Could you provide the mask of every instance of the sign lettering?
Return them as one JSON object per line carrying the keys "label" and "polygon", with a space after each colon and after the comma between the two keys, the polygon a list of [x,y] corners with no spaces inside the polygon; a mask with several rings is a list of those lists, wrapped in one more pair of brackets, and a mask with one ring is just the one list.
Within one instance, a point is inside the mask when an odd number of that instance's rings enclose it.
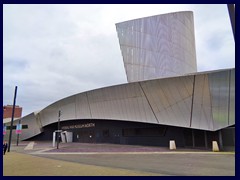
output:
{"label": "sign lettering", "polygon": [[70,129],[85,128],[95,127],[95,123],[89,123],[85,124],[80,124],[67,126],[63,126],[62,129],[65,130]]}

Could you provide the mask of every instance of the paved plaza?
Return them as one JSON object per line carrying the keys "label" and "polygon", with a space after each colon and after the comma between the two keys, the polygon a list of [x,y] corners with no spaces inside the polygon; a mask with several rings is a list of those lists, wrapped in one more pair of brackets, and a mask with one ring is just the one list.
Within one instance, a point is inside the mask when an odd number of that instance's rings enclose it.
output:
{"label": "paved plaza", "polygon": [[188,149],[179,149],[171,151],[167,148],[159,147],[139,146],[108,144],[67,143],[67,144],[60,143],[59,149],[53,148],[51,142],[21,142],[18,147],[13,143],[11,148],[11,152],[3,156],[3,175],[6,176],[235,176],[235,152],[213,152],[204,150]]}

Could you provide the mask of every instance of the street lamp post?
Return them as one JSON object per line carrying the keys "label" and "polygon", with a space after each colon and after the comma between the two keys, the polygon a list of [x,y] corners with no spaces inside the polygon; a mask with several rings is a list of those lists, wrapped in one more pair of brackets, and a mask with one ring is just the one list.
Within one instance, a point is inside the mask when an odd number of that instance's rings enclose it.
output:
{"label": "street lamp post", "polygon": [[12,116],[10,130],[9,139],[8,148],[8,152],[10,152],[11,143],[12,135],[13,123],[14,117],[15,105],[17,93],[17,86],[15,86],[15,90],[14,99],[13,105]]}
{"label": "street lamp post", "polygon": [[59,145],[60,131],[60,120],[61,112],[59,109],[58,118],[58,126],[57,139],[57,149],[59,149]]}

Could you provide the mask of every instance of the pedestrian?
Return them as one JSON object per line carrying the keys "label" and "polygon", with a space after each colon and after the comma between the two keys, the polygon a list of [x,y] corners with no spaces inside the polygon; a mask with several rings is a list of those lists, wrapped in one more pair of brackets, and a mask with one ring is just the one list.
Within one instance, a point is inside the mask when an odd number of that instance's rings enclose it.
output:
{"label": "pedestrian", "polygon": [[3,148],[3,152],[4,156],[7,150],[8,146],[8,145],[6,141],[4,141]]}

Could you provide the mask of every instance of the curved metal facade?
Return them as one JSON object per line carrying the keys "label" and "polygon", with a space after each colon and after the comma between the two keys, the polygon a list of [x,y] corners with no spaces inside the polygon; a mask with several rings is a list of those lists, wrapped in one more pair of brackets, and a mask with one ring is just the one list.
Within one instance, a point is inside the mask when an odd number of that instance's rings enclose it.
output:
{"label": "curved metal facade", "polygon": [[130,83],[103,88],[90,91],[74,95],[56,102],[47,107],[38,113],[34,113],[22,118],[22,124],[29,124],[29,129],[23,131],[21,138],[26,139],[41,133],[42,127],[58,122],[58,110],[62,111],[61,121],[76,120],[84,120],[88,119],[90,121],[94,119],[103,120],[116,120],[167,125],[213,131],[227,127],[235,124],[235,120],[234,116],[235,112],[235,69],[231,69],[204,73],[198,73],[190,75]]}
{"label": "curved metal facade", "polygon": [[128,21],[116,24],[117,31],[121,50],[128,82],[134,82],[152,79],[177,76],[197,72],[195,42],[194,27],[193,12],[187,11],[180,12],[165,14],[143,18]]}
{"label": "curved metal facade", "polygon": [[[156,16],[129,21],[117,24],[117,30],[128,80],[130,83],[103,88],[77,94],[58,101],[50,105],[37,113],[32,113],[22,118],[22,124],[27,124],[29,128],[22,131],[21,140],[30,138],[42,133],[43,128],[58,121],[58,110],[62,111],[61,121],[80,120],[88,121],[95,120],[108,120],[132,122],[138,122],[154,124],[174,126],[188,128],[215,131],[235,124],[235,69],[229,69],[209,72],[197,73],[193,21],[193,16],[192,12],[180,12]],[[188,75],[185,73],[193,73]]]}

